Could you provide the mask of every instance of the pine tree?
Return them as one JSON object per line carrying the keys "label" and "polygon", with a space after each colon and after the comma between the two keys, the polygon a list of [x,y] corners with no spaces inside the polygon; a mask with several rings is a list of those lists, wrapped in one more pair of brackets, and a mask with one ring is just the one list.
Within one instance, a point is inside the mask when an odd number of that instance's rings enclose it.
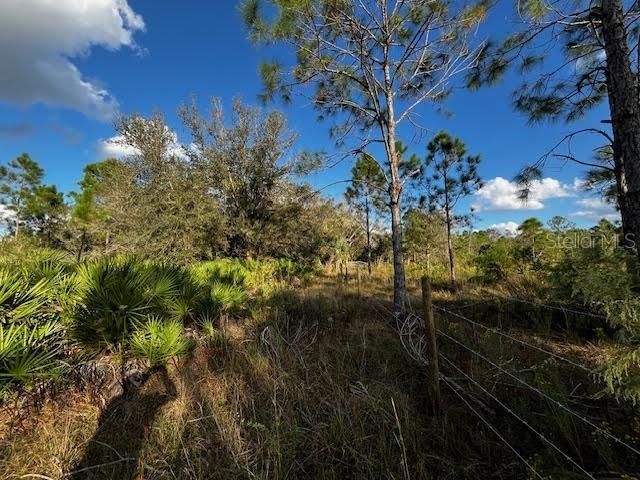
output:
{"label": "pine tree", "polygon": [[0,166],[0,203],[4,205],[12,212],[11,218],[14,237],[18,238],[22,226],[26,226],[32,233],[38,233],[50,244],[52,240],[52,229],[58,219],[63,215],[65,206],[63,196],[54,185],[45,185],[41,183],[45,173],[41,166],[27,154],[23,153],[15,159],[9,162],[7,166]]}
{"label": "pine tree", "polygon": [[253,40],[266,44],[275,43],[289,45],[295,52],[295,64],[288,69],[278,62],[265,63],[260,67],[265,88],[263,100],[272,100],[277,94],[285,101],[291,101],[294,87],[311,87],[313,104],[323,118],[330,118],[335,121],[332,131],[337,144],[351,146],[351,152],[361,152],[371,144],[383,146],[389,179],[387,187],[388,203],[391,215],[394,273],[394,310],[399,313],[405,310],[407,295],[404,265],[401,216],[403,191],[412,174],[402,176],[400,169],[400,157],[396,146],[400,129],[407,123],[409,128],[424,131],[415,120],[418,108],[428,102],[437,104],[450,95],[455,78],[474,66],[484,46],[477,36],[478,25],[484,18],[491,3],[484,0],[442,3],[429,0],[373,0],[365,2],[353,0],[244,0],[242,11]]}
{"label": "pine tree", "polygon": [[519,226],[518,230],[520,237],[526,244],[531,256],[532,262],[535,263],[539,252],[536,252],[536,239],[540,236],[543,231],[544,227],[543,223],[538,219],[534,217],[531,217],[522,222]]}
{"label": "pine tree", "polygon": [[[598,171],[597,178],[613,178],[622,220],[626,246],[631,248],[640,236],[640,97],[638,86],[638,66],[637,47],[639,9],[635,3],[618,0],[585,1],[562,0],[550,6],[541,0],[526,0],[517,3],[519,28],[499,45],[488,44],[480,61],[469,78],[469,85],[473,87],[497,81],[511,65],[519,65],[519,70],[532,78],[514,93],[516,109],[526,113],[531,121],[557,120],[569,123],[583,117],[587,113],[604,102],[608,103],[610,119],[602,119],[602,123],[611,124],[611,129],[594,125],[568,134],[550,151],[524,170],[518,178],[523,185],[523,197],[528,194],[532,180],[540,177],[547,160],[553,158],[568,160]],[[611,165],[575,157],[570,148],[571,141],[578,135],[596,134],[604,140],[603,148],[611,148]],[[566,145],[567,153],[556,152],[561,145]]]}
{"label": "pine tree", "polygon": [[456,289],[456,276],[452,234],[453,229],[465,217],[455,213],[455,208],[461,199],[468,196],[481,187],[481,180],[477,170],[481,157],[468,155],[466,146],[460,139],[452,137],[447,132],[440,132],[432,140],[427,147],[428,153],[424,167],[424,174],[427,194],[425,199],[432,211],[442,211],[446,228],[450,281],[452,288]]}
{"label": "pine tree", "polygon": [[351,184],[347,189],[345,193],[346,198],[350,205],[363,214],[365,219],[365,223],[367,258],[368,272],[370,276],[372,272],[372,249],[371,245],[372,219],[373,213],[384,205],[382,198],[386,181],[385,176],[378,162],[369,154],[363,153],[358,159],[351,171],[352,175]]}

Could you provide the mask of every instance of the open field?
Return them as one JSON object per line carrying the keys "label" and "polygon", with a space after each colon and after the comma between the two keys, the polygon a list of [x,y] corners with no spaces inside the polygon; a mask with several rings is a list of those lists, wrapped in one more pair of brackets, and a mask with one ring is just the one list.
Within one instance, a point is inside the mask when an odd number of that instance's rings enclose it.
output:
{"label": "open field", "polygon": [[[431,415],[424,367],[408,356],[389,317],[388,285],[384,279],[362,279],[359,292],[354,278],[347,284],[333,276],[322,275],[308,287],[279,291],[244,320],[231,320],[210,336],[199,333],[192,352],[151,371],[139,387],[129,386],[125,392],[103,403],[100,389],[66,383],[50,397],[44,394],[41,402],[12,409],[9,402],[3,409],[0,472],[2,478],[172,479],[219,478],[522,478],[533,473],[475,413],[490,421],[535,471],[546,478],[584,478],[564,457],[515,420],[465,376],[469,376],[510,407],[596,478],[631,478],[640,468],[638,458],[591,428],[443,338],[440,342],[441,351],[462,373],[441,361],[441,368],[449,382],[442,384],[443,408],[439,415]],[[443,331],[488,356],[503,367],[632,445],[639,445],[640,425],[632,407],[593,396],[599,389],[590,375],[476,327],[468,329],[454,318],[438,316]],[[607,341],[582,341],[565,334],[527,326],[505,330],[525,342],[532,342],[593,370],[607,357]],[[471,297],[435,291],[435,304],[452,311],[467,304]]]}

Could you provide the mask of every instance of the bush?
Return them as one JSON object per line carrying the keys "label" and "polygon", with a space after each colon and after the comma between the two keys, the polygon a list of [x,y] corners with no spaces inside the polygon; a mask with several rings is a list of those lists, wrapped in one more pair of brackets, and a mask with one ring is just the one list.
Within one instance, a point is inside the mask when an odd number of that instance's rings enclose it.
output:
{"label": "bush", "polygon": [[59,358],[62,350],[61,336],[62,332],[59,326],[54,322],[50,321],[39,325],[31,326],[24,324],[0,325],[0,398],[4,397],[13,387],[27,387],[37,380],[52,378],[59,374],[62,365]]}
{"label": "bush", "polygon": [[248,299],[248,297],[245,291],[242,287],[235,285],[231,285],[219,282],[215,282],[211,288],[211,297],[213,304],[221,316],[240,313],[244,307]]}
{"label": "bush", "polygon": [[506,238],[500,238],[492,243],[482,246],[475,261],[482,281],[489,283],[493,282],[502,281],[506,279],[517,271],[519,263],[518,260],[518,246],[513,240]]}
{"label": "bush", "polygon": [[203,328],[205,336],[215,340],[219,335],[214,326],[219,318],[243,314],[253,298],[273,292],[282,282],[313,271],[303,265],[288,261],[223,259],[195,264],[188,269],[128,256],[96,258],[79,264],[62,252],[31,247],[26,248],[14,248],[0,255],[0,393],[27,386],[37,379],[53,377],[60,372],[64,342],[70,341],[86,350],[97,352],[114,351],[143,358],[153,367],[163,363],[168,359],[185,352],[190,345],[183,332],[184,323],[198,324]]}
{"label": "bush", "polygon": [[131,351],[133,355],[145,359],[149,364],[151,368],[165,363],[173,357],[181,355],[187,352],[190,347],[190,341],[185,337],[182,324],[176,320],[164,321],[157,317],[151,317],[144,323],[139,325],[136,329],[131,338]]}
{"label": "bush", "polygon": [[181,269],[139,261],[134,258],[106,258],[89,262],[80,266],[77,272],[78,292],[80,299],[73,315],[73,337],[84,345],[115,348],[122,344],[134,330],[135,325],[145,321],[150,316],[180,321],[197,316],[199,309],[203,308],[204,296],[191,281],[189,276]]}

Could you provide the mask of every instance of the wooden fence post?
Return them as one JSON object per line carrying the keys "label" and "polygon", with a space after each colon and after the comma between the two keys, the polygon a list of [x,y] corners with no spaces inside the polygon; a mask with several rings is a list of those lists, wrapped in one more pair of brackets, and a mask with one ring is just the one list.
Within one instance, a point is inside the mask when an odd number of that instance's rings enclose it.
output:
{"label": "wooden fence post", "polygon": [[441,400],[439,378],[439,372],[438,351],[436,337],[436,327],[433,313],[431,285],[430,279],[425,276],[421,278],[422,290],[423,311],[424,315],[426,343],[427,351],[426,351],[428,363],[427,370],[427,374],[429,386],[429,394],[434,415],[440,412]]}

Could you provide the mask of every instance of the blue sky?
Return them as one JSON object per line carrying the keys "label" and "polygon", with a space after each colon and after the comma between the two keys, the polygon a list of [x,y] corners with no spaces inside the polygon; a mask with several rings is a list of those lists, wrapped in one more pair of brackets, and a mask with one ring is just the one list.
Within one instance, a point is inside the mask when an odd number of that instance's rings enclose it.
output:
{"label": "blue sky", "polygon": [[[0,22],[0,57],[4,71],[15,62],[13,78],[0,79],[0,163],[6,162],[24,151],[43,164],[48,180],[66,191],[73,189],[85,164],[102,159],[100,143],[114,134],[109,116],[114,112],[150,114],[154,109],[162,110],[180,138],[186,137],[175,116],[176,108],[193,93],[203,102],[210,96],[220,96],[227,105],[237,94],[254,103],[260,88],[256,65],[268,54],[250,45],[234,0],[214,1],[156,2],[137,0],[97,0],[89,3],[91,11],[82,10],[84,1],[6,0]],[[525,206],[504,200],[512,178],[523,165],[536,159],[550,148],[565,134],[581,126],[593,126],[609,116],[603,107],[578,123],[528,126],[525,118],[511,109],[510,94],[520,83],[512,74],[497,86],[474,92],[459,89],[445,105],[454,115],[446,117],[434,113],[427,103],[421,111],[426,126],[434,131],[445,129],[462,138],[471,152],[482,155],[481,175],[488,184],[483,196],[469,199],[461,208],[474,204],[482,205],[477,225],[481,228],[505,222],[517,222],[534,215],[544,219],[559,213],[584,226],[594,223],[599,214],[612,214],[596,200],[574,190],[573,184],[580,171],[572,166],[549,168],[545,174],[551,179],[541,188],[540,199]],[[284,110],[292,127],[300,134],[298,149],[334,151],[327,132],[329,124],[318,124],[314,110],[300,97]],[[332,169],[308,178],[318,188],[348,178],[351,165],[346,161]],[[503,5],[486,27],[494,34],[500,34],[510,11]],[[588,159],[594,142],[574,143],[574,151]],[[340,198],[344,184],[325,189],[327,194]],[[409,147],[423,156],[427,139]],[[77,21],[83,11],[83,26]]]}

